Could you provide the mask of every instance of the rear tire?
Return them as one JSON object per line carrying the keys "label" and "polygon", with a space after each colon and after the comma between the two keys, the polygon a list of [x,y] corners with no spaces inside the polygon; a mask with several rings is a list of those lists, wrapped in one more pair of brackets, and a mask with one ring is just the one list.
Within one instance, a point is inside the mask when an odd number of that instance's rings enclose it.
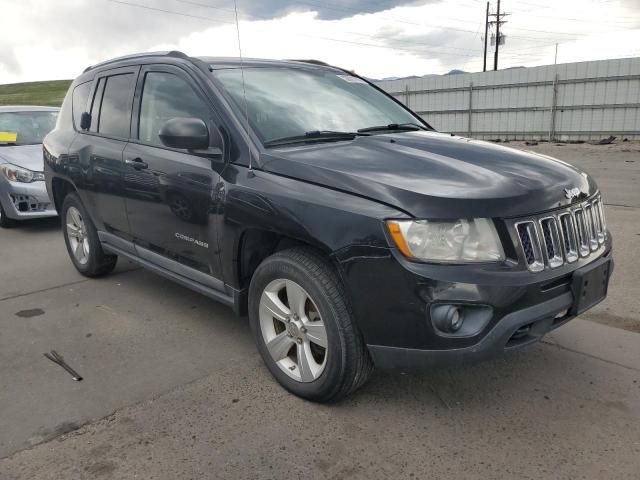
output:
{"label": "rear tire", "polygon": [[6,216],[6,214],[0,203],[0,227],[3,228],[12,228],[16,226],[17,222],[17,221]]}
{"label": "rear tire", "polygon": [[341,282],[332,264],[318,252],[308,247],[297,247],[279,252],[269,257],[260,264],[252,278],[249,293],[249,320],[258,349],[267,367],[275,378],[285,389],[305,399],[320,402],[335,402],[349,395],[365,383],[373,371],[373,365],[362,337],[357,328]]}
{"label": "rear tire", "polygon": [[71,193],[64,198],[61,214],[61,221],[66,247],[73,264],[80,273],[88,277],[98,277],[108,274],[115,268],[118,256],[105,254],[98,237],[97,231],[77,194]]}

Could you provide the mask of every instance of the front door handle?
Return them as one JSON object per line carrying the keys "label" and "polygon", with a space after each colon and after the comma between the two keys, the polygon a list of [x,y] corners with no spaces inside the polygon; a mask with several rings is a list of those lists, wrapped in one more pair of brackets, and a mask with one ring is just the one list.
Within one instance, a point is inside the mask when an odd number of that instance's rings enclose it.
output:
{"label": "front door handle", "polygon": [[140,157],[135,157],[137,158],[129,159],[125,159],[125,164],[132,167],[137,170],[147,169],[148,168],[148,164],[141,159]]}

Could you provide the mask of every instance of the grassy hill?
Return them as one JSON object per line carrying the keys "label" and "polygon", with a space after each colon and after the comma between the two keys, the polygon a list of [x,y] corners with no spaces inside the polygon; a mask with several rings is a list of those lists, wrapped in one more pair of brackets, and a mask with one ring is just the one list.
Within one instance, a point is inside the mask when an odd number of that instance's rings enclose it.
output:
{"label": "grassy hill", "polygon": [[48,81],[8,84],[0,85],[0,106],[5,105],[31,105],[60,106],[72,80],[59,80],[57,81]]}

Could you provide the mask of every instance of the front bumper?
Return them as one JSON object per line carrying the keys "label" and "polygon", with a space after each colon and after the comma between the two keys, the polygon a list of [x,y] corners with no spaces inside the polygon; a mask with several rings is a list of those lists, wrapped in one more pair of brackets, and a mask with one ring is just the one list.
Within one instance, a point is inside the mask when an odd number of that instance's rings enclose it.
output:
{"label": "front bumper", "polygon": [[[536,274],[526,271],[517,271],[507,266],[439,266],[410,263],[392,251],[390,256],[380,252],[353,252],[339,259],[342,267],[343,277],[349,291],[358,324],[376,366],[397,369],[413,369],[438,365],[456,365],[477,362],[532,343],[576,316],[573,279],[579,276],[576,272],[585,271],[606,263],[610,265],[607,276],[612,272],[611,236],[598,254],[570,265]],[[433,325],[431,306],[440,304],[453,304],[487,309],[490,313],[480,328],[467,334],[460,330],[459,334],[444,334]]]}
{"label": "front bumper", "polygon": [[[387,369],[412,370],[437,366],[453,366],[476,363],[499,355],[507,351],[533,343],[541,338],[547,333],[575,317],[564,315],[559,318],[554,318],[559,314],[570,309],[573,303],[573,295],[568,291],[553,299],[504,316],[487,335],[475,345],[469,347],[446,350],[427,350],[369,345],[369,351],[376,366]],[[530,325],[525,336],[512,340],[514,334],[524,327]]]}
{"label": "front bumper", "polygon": [[0,202],[7,217],[16,220],[21,220],[50,217],[53,217],[57,215],[53,202],[51,201],[47,192],[45,182],[22,183],[10,182],[5,178],[0,175]]}

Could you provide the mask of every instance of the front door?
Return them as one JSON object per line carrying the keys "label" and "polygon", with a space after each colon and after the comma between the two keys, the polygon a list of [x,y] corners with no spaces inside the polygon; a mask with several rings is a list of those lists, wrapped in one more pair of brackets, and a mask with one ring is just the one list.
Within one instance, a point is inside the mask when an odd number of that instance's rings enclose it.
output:
{"label": "front door", "polygon": [[213,170],[210,158],[189,153],[185,150],[169,148],[163,145],[158,134],[162,126],[167,120],[177,117],[190,117],[201,118],[209,127],[210,132],[214,132],[213,112],[197,87],[181,69],[169,66],[147,66],[141,72],[134,104],[134,125],[132,138],[124,151],[125,168],[124,183],[126,198],[126,209],[133,238],[139,255],[176,272],[176,266],[185,266],[220,279],[220,271],[218,263],[216,234],[212,217],[215,205],[214,186],[219,180],[219,175]]}

